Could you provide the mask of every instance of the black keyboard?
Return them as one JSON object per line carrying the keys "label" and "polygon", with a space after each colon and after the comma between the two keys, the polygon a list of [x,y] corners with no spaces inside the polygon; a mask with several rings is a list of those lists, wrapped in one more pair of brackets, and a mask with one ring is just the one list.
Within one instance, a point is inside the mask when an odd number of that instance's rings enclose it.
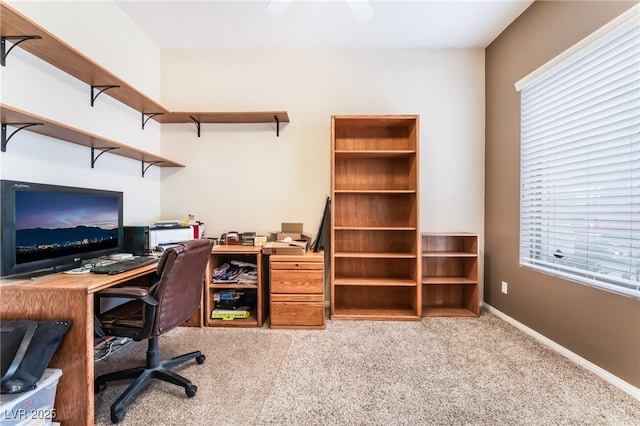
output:
{"label": "black keyboard", "polygon": [[158,261],[158,257],[148,256],[141,256],[139,257],[129,258],[118,261],[117,262],[104,265],[98,265],[91,268],[90,272],[98,274],[106,274],[113,275],[136,269],[147,265],[155,263]]}

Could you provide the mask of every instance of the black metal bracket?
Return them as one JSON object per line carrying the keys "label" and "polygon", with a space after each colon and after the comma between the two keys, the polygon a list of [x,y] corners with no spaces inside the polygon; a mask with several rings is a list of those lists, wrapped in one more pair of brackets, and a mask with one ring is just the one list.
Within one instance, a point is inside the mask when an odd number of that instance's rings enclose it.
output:
{"label": "black metal bracket", "polygon": [[[98,158],[103,154],[106,152],[113,150],[119,149],[119,147],[115,147],[99,148],[101,147],[96,148],[92,147],[91,150],[91,168],[94,168],[95,163]],[[97,156],[95,155],[95,151],[96,149],[101,151]]]}
{"label": "black metal bracket", "polygon": [[165,113],[146,113],[142,112],[142,129],[144,130],[145,125],[148,121],[150,119],[156,116],[164,114]]}
{"label": "black metal bracket", "polygon": [[280,123],[277,115],[274,115],[274,116],[276,123],[276,136],[279,137]]}
{"label": "black metal bracket", "polygon": [[197,137],[200,137],[200,131],[201,125],[199,121],[195,118],[193,116],[189,116],[195,124],[197,129]]}
{"label": "black metal bracket", "polygon": [[[28,127],[39,125],[43,125],[43,123],[1,123],[1,151],[6,153],[6,147],[11,137],[19,131]],[[15,130],[7,137],[7,126],[17,127],[17,129]]]}
{"label": "black metal bracket", "polygon": [[[94,106],[94,102],[100,94],[109,89],[115,88],[119,88],[121,86],[117,85],[91,85],[91,104],[92,108]],[[94,95],[94,89],[101,89],[96,93]]]}
{"label": "black metal bracket", "polygon": [[[146,162],[143,160],[141,163],[142,167],[142,176],[144,179],[145,172],[153,165],[164,162],[159,160],[158,161],[154,161]],[[145,162],[147,165],[145,168]]]}
{"label": "black metal bracket", "polygon": [[[41,39],[43,37],[35,35],[30,36],[4,36],[0,37],[0,51],[1,49],[0,64],[4,67],[6,64],[6,58],[11,50],[19,44],[27,40],[37,39]],[[14,42],[12,46],[6,51],[6,40],[19,40],[16,42]]]}

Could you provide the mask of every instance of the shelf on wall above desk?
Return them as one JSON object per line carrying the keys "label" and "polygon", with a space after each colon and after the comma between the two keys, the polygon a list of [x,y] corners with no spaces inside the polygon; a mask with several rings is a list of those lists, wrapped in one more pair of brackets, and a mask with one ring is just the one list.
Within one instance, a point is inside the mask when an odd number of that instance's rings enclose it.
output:
{"label": "shelf on wall above desk", "polygon": [[200,136],[200,125],[203,123],[227,123],[231,124],[250,123],[274,123],[276,126],[276,135],[279,137],[280,123],[289,123],[288,113],[285,111],[263,111],[261,112],[171,112],[171,114],[154,117],[159,123],[193,123],[196,125],[198,137]]}
{"label": "shelf on wall above desk", "polygon": [[267,123],[271,122],[275,123],[277,121],[281,123],[290,121],[286,111],[267,111],[265,112],[172,112],[167,115],[157,117],[157,121],[161,123],[191,123],[194,119],[202,123]]}
{"label": "shelf on wall above desk", "polygon": [[[166,108],[140,92],[120,78],[116,76],[17,11],[0,1],[0,26],[2,45],[2,65],[5,65],[9,51],[17,46],[89,85],[91,89],[91,106],[101,93],[112,97],[142,114],[142,129],[149,119],[162,123],[196,123],[199,135],[200,123],[275,123],[279,134],[280,123],[289,122],[287,111],[237,112],[171,112]],[[10,48],[7,42],[14,43]]]}
{"label": "shelf on wall above desk", "polygon": [[[0,103],[0,120],[2,124],[2,145],[4,150],[9,139],[13,137],[17,131],[24,129],[36,133],[87,147],[92,149],[91,167],[102,153],[106,152],[140,161],[142,165],[142,177],[149,166],[154,165],[161,167],[185,167],[184,165],[152,153],[144,151],[134,147],[101,137],[34,114],[23,111]],[[7,136],[7,126],[16,127],[15,131]],[[95,151],[100,151],[96,156]]]}
{"label": "shelf on wall above desk", "polygon": [[39,39],[26,40],[20,43],[19,47],[61,70],[77,78],[90,86],[118,86],[104,91],[108,95],[139,112],[169,114],[168,110],[90,59],[29,19],[4,3],[0,2],[0,25],[2,37],[13,36],[39,36]]}

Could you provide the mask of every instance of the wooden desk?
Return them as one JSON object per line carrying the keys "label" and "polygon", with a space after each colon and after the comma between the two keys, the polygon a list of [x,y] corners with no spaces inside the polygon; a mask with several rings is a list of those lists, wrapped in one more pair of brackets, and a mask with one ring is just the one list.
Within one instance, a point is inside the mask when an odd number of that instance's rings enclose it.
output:
{"label": "wooden desk", "polygon": [[135,270],[115,275],[85,274],[69,274],[59,273],[26,280],[0,279],[0,319],[32,319],[36,320],[55,319],[69,319],[73,321],[73,325],[65,336],[50,364],[50,368],[58,368],[62,370],[62,375],[57,386],[55,403],[56,415],[55,421],[70,426],[94,424],[94,299],[93,294],[103,289],[125,283],[155,273],[156,265],[152,264]]}

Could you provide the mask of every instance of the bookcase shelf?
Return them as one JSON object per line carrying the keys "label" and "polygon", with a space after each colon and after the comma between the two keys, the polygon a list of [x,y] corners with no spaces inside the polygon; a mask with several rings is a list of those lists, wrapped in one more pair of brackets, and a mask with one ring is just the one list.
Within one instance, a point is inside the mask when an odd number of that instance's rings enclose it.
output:
{"label": "bookcase shelf", "polygon": [[422,316],[479,316],[478,263],[478,239],[476,234],[456,233],[422,233],[422,260]]}
{"label": "bookcase shelf", "polygon": [[418,116],[332,116],[332,143],[331,278],[331,319],[416,320],[420,318],[419,248],[418,221]]}
{"label": "bookcase shelf", "polygon": [[[269,305],[268,292],[268,281],[264,281],[268,276],[267,264],[263,260],[263,256],[261,252],[261,247],[234,245],[220,245],[213,248],[205,275],[206,284],[205,303],[205,325],[211,327],[261,327],[266,319]],[[233,289],[245,291],[247,299],[252,301],[250,314],[249,318],[236,318],[232,320],[215,319],[211,318],[212,311],[216,308],[214,293],[220,290],[235,290]],[[223,283],[213,283],[213,271],[225,263],[230,263],[234,261],[238,261],[256,264],[256,283],[237,283],[233,282]]]}
{"label": "bookcase shelf", "polygon": [[415,259],[415,253],[401,253],[379,252],[337,252],[334,257],[355,258],[395,258],[399,259],[406,258],[410,258]]}
{"label": "bookcase shelf", "polygon": [[408,286],[415,287],[415,281],[410,279],[399,279],[381,278],[370,277],[366,278],[338,278],[334,280],[334,285],[337,286],[391,286],[389,285],[398,286]]}

